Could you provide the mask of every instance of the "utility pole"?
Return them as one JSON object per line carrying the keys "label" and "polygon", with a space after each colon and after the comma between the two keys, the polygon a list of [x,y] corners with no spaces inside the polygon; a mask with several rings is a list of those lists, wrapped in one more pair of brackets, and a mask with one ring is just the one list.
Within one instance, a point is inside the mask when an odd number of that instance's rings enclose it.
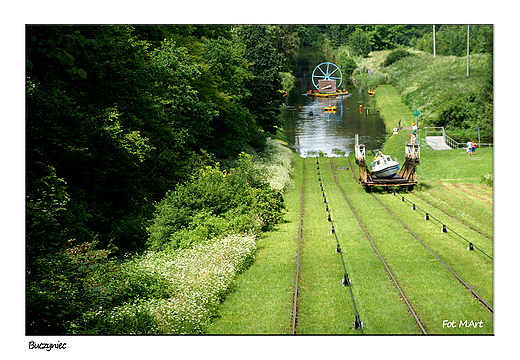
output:
{"label": "utility pole", "polygon": [[433,25],[433,55],[435,58],[435,25]]}
{"label": "utility pole", "polygon": [[469,77],[469,25],[468,23],[467,32],[467,77]]}

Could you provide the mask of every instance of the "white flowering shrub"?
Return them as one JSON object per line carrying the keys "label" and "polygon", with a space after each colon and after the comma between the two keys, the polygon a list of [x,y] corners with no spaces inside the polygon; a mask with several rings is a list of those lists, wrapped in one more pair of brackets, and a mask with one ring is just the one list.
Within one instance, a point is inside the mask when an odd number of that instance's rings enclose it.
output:
{"label": "white flowering shrub", "polygon": [[171,192],[158,204],[155,218],[150,228],[150,251],[118,264],[114,261],[91,276],[91,282],[101,293],[97,307],[83,315],[82,320],[75,324],[75,333],[116,334],[201,334],[217,312],[221,299],[230,289],[237,273],[246,267],[254,257],[256,235],[258,231],[267,229],[283,220],[284,199],[282,194],[292,186],[291,176],[294,158],[291,150],[274,141],[268,140],[264,151],[256,152],[252,149],[240,155],[229,172],[216,167],[203,169],[191,181],[179,186]]}
{"label": "white flowering shrub", "polygon": [[[277,190],[283,193],[294,186],[291,177],[294,160],[294,155],[290,149],[273,140],[267,140],[265,150],[258,152],[252,148],[247,149],[247,154],[251,155],[252,159],[251,165],[251,172],[257,177],[256,181],[268,185],[272,190]],[[233,167],[234,163],[232,160],[231,164],[227,164],[228,167]]]}
{"label": "white flowering shrub", "polygon": [[190,249],[180,249],[175,251],[149,252],[131,263],[135,270],[168,281],[171,293],[168,298],[159,298],[141,299],[110,309],[100,309],[89,314],[91,327],[87,332],[111,334],[196,334],[201,333],[216,313],[222,297],[230,288],[237,273],[244,269],[253,260],[256,247],[255,235],[250,234],[243,235],[230,235],[220,239],[215,239],[208,243],[197,245]]}
{"label": "white flowering shrub", "polygon": [[268,140],[267,143],[266,150],[259,154],[260,160],[261,161],[255,162],[255,166],[257,166],[264,171],[266,181],[272,189],[281,191],[282,193],[293,186],[291,177],[294,158],[292,151],[288,148],[272,140]]}

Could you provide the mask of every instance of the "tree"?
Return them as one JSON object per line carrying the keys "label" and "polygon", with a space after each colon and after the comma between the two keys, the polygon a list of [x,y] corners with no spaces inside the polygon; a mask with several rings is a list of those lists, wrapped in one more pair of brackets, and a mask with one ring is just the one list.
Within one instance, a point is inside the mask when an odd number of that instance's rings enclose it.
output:
{"label": "tree", "polygon": [[348,81],[351,81],[350,78],[354,70],[358,68],[358,66],[355,61],[355,60],[348,56],[345,52],[341,52],[337,57],[337,64]]}
{"label": "tree", "polygon": [[371,48],[369,35],[364,31],[358,28],[354,33],[352,33],[349,39],[349,44],[351,48],[355,55],[366,57],[372,51]]}
{"label": "tree", "polygon": [[300,47],[301,41],[298,33],[299,29],[296,25],[277,25],[273,27],[274,36],[273,41],[274,46],[281,57],[282,65],[284,70],[287,71],[289,70],[289,60],[293,60],[297,59],[298,55],[298,51]]}
{"label": "tree", "polygon": [[[196,146],[198,136],[208,131],[213,109],[200,101],[193,85],[202,87],[204,75],[196,62],[198,58],[189,56],[187,48],[179,47],[174,54],[163,46],[151,53],[149,43],[133,35],[134,29],[128,26],[34,26],[27,29],[28,96],[27,101],[27,186],[28,205],[45,200],[49,202],[27,209],[31,219],[38,219],[37,212],[54,206],[54,198],[62,205],[66,198],[66,210],[60,212],[60,219],[49,223],[55,224],[52,238],[34,227],[42,222],[38,220],[29,224],[28,248],[34,244],[46,244],[47,251],[51,251],[50,240],[58,247],[72,237],[84,242],[98,236],[101,246],[106,246],[111,238],[121,250],[135,250],[144,244],[146,236],[145,221],[151,214],[151,202],[160,199],[168,189],[184,179],[203,157]],[[53,195],[60,198],[42,197],[42,179],[52,176]],[[171,55],[172,68],[164,58]],[[140,37],[145,38],[147,33],[141,28]],[[168,80],[172,87],[164,86]]]}
{"label": "tree", "polygon": [[336,48],[338,48],[343,45],[347,43],[348,39],[348,37],[346,29],[345,30],[343,26],[337,25],[331,25],[330,28],[331,45]]}
{"label": "tree", "polygon": [[256,121],[265,131],[272,132],[276,132],[276,126],[281,126],[283,123],[279,117],[280,107],[283,102],[283,98],[279,90],[281,90],[281,78],[280,73],[282,69],[279,56],[272,42],[272,34],[268,31],[268,27],[261,25],[244,25],[237,28],[238,39],[246,45],[244,56],[252,64],[250,68],[254,76],[252,80],[247,82],[247,88],[251,93],[251,97],[244,102],[246,106],[255,117]]}
{"label": "tree", "polygon": [[244,58],[245,44],[220,37],[216,39],[204,39],[203,43],[207,49],[205,56],[210,67],[209,71],[215,84],[218,84],[218,95],[215,93],[215,105],[218,115],[212,118],[210,125],[213,130],[211,137],[207,141],[207,148],[219,158],[234,157],[249,145],[254,147],[264,145],[260,141],[262,137],[261,130],[253,116],[244,104],[251,95],[251,91],[247,88],[246,84],[253,79],[253,75],[249,69],[250,63]]}

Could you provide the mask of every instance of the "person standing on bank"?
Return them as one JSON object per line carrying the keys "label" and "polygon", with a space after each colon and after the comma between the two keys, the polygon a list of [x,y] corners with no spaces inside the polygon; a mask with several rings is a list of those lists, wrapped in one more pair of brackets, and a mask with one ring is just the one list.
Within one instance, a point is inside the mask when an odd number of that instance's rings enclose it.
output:
{"label": "person standing on bank", "polygon": [[415,144],[416,139],[418,132],[418,128],[416,124],[414,123],[412,123],[412,130],[410,138],[411,138],[411,143],[414,144]]}
{"label": "person standing on bank", "polygon": [[466,145],[467,153],[468,156],[471,155],[472,151],[472,142],[470,141],[468,141]]}
{"label": "person standing on bank", "polygon": [[477,145],[475,141],[472,141],[471,145],[472,147],[472,155],[475,155],[476,145]]}

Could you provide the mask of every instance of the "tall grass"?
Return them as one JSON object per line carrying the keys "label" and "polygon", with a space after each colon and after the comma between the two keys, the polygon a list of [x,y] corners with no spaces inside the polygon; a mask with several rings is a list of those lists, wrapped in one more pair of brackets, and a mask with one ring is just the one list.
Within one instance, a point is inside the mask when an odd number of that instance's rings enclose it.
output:
{"label": "tall grass", "polygon": [[418,109],[421,113],[421,119],[427,123],[435,123],[438,119],[444,102],[459,98],[467,100],[466,105],[470,107],[481,90],[483,77],[486,70],[488,55],[482,54],[470,55],[470,76],[466,77],[466,57],[448,57],[424,55],[405,58],[397,62],[389,74],[389,82],[397,88],[405,104],[411,109]]}
{"label": "tall grass", "polygon": [[[403,103],[410,111],[419,110],[421,114],[420,119],[423,125],[443,126],[454,133],[461,142],[468,137],[475,137],[477,124],[480,128],[483,142],[492,142],[493,133],[492,102],[488,93],[492,91],[490,63],[488,54],[474,54],[469,56],[469,76],[467,76],[467,57],[443,56],[434,56],[411,49],[407,50],[413,55],[403,58],[388,67],[381,66],[390,51],[383,51],[373,52],[359,64],[362,69],[370,69],[372,74],[355,72],[353,76],[367,88],[374,88],[381,85],[391,85],[395,87]],[[376,90],[376,100],[381,108],[380,100]]]}

